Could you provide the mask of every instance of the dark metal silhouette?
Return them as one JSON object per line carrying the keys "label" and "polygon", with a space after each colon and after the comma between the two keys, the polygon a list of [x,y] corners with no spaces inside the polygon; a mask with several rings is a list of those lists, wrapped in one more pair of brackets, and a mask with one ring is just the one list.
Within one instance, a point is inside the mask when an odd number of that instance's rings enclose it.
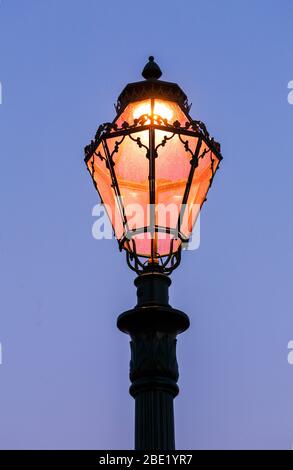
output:
{"label": "dark metal silhouette", "polygon": [[179,392],[177,384],[179,375],[176,354],[176,336],[189,328],[189,320],[186,314],[171,307],[168,300],[168,290],[171,280],[165,274],[146,272],[138,277],[135,282],[137,289],[137,304],[135,308],[120,315],[117,322],[118,328],[122,331],[129,334],[131,338],[131,348],[130,379],[132,383],[130,393],[135,400],[135,450],[175,450],[174,421],[173,400]]}
{"label": "dark metal silhouette", "polygon": [[[207,150],[200,152],[202,142],[210,152],[211,185],[215,172],[214,157],[221,161],[220,145],[211,138],[204,124],[200,121],[193,121],[189,115],[190,106],[186,95],[177,84],[159,80],[162,73],[152,55],[141,73],[146,80],[128,84],[121,93],[115,106],[117,115],[113,123],[104,123],[98,129],[94,139],[85,149],[85,162],[91,164],[92,176],[95,187],[99,191],[94,178],[94,159],[98,158],[103,161],[110,175],[112,187],[119,201],[119,209],[124,231],[122,238],[118,241],[120,250],[124,249],[128,239],[133,241],[132,248],[126,251],[128,266],[139,275],[135,280],[137,291],[137,304],[134,308],[123,313],[118,317],[117,326],[121,331],[130,335],[131,344],[130,378],[131,382],[130,393],[135,400],[135,448],[139,450],[175,450],[173,401],[179,391],[177,383],[179,375],[176,354],[176,336],[189,328],[189,318],[185,313],[170,306],[168,291],[171,281],[168,275],[179,265],[181,258],[181,249],[175,251],[171,242],[169,255],[160,256],[152,251],[151,257],[146,259],[138,255],[132,236],[148,231],[150,227],[145,227],[135,230],[129,230],[128,222],[120,195],[120,190],[115,171],[115,157],[124,139],[130,139],[135,142],[139,148],[144,148],[149,161],[150,173],[149,200],[155,203],[154,186],[151,182],[155,179],[155,161],[160,147],[164,147],[175,136],[179,137],[183,150],[190,154],[190,170],[183,197],[182,204],[187,202],[195,171],[201,158],[205,157]],[[142,100],[155,98],[176,102],[187,117],[187,122],[183,125],[177,121],[171,123],[159,116],[142,115],[131,124],[124,122],[118,127],[116,121],[129,103]],[[152,133],[157,129],[169,133],[156,145]],[[136,134],[147,129],[150,134],[149,145],[145,145]],[[166,231],[175,236],[171,228],[161,227],[154,224],[152,228],[154,232]],[[198,139],[195,151],[190,150],[188,139],[192,137]],[[179,220],[176,235],[183,243],[188,241],[180,231]],[[111,153],[107,142],[109,138],[116,139]],[[103,153],[97,149],[102,143]]]}

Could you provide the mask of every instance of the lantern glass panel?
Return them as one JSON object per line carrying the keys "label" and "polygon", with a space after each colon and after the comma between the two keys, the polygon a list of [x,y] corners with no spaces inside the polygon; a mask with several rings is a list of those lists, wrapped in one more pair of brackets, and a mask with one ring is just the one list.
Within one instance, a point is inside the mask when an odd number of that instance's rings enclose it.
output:
{"label": "lantern glass panel", "polygon": [[110,172],[106,165],[106,157],[102,143],[101,143],[92,157],[88,160],[87,165],[89,171],[92,177],[100,196],[102,202],[105,206],[106,209],[117,239],[121,238],[123,234],[123,225],[121,213],[119,209],[117,198],[115,197],[115,193],[112,186],[112,181]]}

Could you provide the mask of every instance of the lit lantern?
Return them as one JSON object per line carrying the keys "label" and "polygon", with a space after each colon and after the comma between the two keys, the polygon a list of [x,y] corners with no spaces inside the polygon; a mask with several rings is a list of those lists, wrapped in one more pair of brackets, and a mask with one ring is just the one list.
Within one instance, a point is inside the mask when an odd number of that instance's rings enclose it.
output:
{"label": "lit lantern", "polygon": [[106,208],[121,250],[126,250],[128,265],[139,274],[149,271],[160,271],[168,274],[180,263],[182,246],[188,243],[195,223],[222,158],[219,144],[212,139],[202,121],[193,121],[189,115],[190,108],[185,94],[177,84],[159,80],[161,71],[152,56],[143,71],[144,81],[128,84],[119,96],[116,107],[117,115],[112,123],[105,123],[98,128],[95,138],[85,149],[85,162],[102,201]]}

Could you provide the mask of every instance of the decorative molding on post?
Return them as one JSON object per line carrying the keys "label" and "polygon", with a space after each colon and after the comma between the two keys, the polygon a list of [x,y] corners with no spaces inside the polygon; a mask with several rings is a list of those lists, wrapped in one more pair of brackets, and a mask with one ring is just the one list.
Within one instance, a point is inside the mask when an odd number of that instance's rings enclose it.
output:
{"label": "decorative molding on post", "polygon": [[178,388],[176,384],[179,378],[178,365],[176,355],[176,338],[170,335],[158,332],[155,332],[150,334],[135,336],[130,343],[131,348],[130,377],[132,384],[130,392],[133,397],[141,390],[149,390],[150,387],[160,390],[166,390],[175,397],[178,393]]}

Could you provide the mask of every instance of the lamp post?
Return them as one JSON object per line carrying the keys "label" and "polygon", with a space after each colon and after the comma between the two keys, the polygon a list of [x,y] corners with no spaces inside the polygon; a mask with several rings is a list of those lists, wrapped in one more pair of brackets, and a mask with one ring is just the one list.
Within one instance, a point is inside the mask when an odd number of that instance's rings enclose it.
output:
{"label": "lamp post", "polygon": [[85,163],[110,219],[120,250],[125,250],[128,266],[136,272],[137,304],[134,308],[118,316],[117,327],[131,337],[130,393],[135,400],[135,450],[175,450],[173,399],[178,395],[178,366],[176,356],[176,336],[189,328],[189,319],[185,313],[169,306],[168,291],[171,281],[169,275],[180,264],[182,248],[190,241],[193,228],[219,165],[221,158],[220,145],[212,139],[203,123],[190,118],[187,96],[177,84],[159,80],[162,72],[151,56],[142,73],[145,80],[127,85],[118,98],[116,109],[117,114],[113,122],[103,124],[98,128],[95,138],[85,149]]}

